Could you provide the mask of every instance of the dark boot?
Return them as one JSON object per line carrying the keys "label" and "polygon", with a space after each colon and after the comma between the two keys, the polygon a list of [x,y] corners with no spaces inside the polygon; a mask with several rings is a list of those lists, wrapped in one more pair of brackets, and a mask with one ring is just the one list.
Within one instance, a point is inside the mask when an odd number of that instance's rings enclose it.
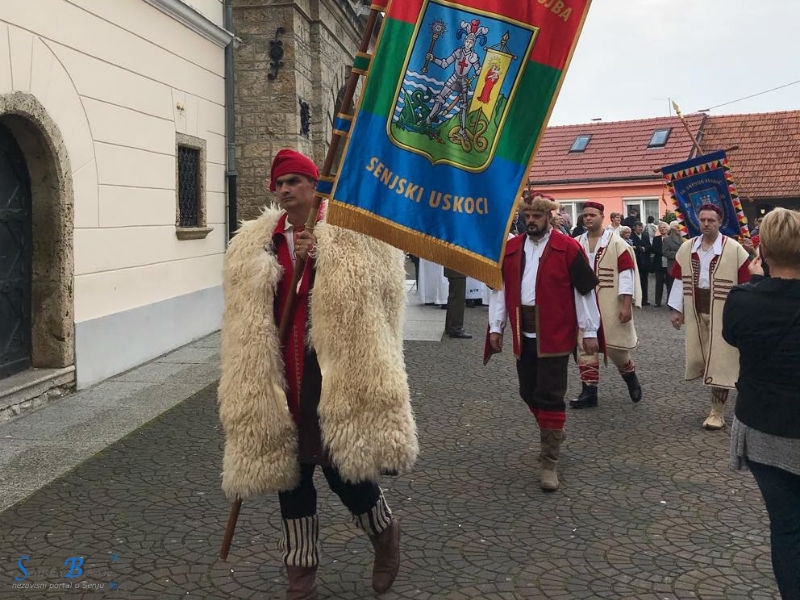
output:
{"label": "dark boot", "polygon": [[621,375],[627,385],[631,400],[635,403],[639,402],[642,398],[642,390],[635,371]]}
{"label": "dark boot", "polygon": [[557,490],[560,484],[558,478],[556,470],[561,444],[565,438],[564,430],[546,429],[540,430],[540,442],[541,446],[540,457],[540,465],[541,469],[540,478],[541,489],[548,492]]}
{"label": "dark boot", "polygon": [[286,566],[287,575],[289,584],[287,590],[285,600],[316,600],[317,596],[316,577],[317,567],[300,567]]}
{"label": "dark boot", "polygon": [[374,550],[374,559],[372,579],[373,589],[378,593],[383,593],[391,587],[399,571],[400,555],[400,529],[398,521],[395,517],[387,528],[379,535],[370,537]]}
{"label": "dark boot", "polygon": [[597,385],[589,385],[583,382],[582,383],[582,391],[577,399],[570,400],[569,404],[572,409],[579,409],[591,407],[596,407],[598,404],[597,389]]}

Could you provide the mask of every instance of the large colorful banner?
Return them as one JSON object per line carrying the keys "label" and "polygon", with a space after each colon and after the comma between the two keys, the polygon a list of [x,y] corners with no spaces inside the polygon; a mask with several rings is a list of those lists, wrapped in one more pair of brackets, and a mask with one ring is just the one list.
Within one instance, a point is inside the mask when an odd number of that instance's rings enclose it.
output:
{"label": "large colorful banner", "polygon": [[[368,76],[349,134],[344,156],[330,197],[327,221],[364,232],[419,256],[450,267],[492,285],[501,285],[500,265],[518,197],[525,186],[530,163],[548,119],[590,5],[590,0],[397,0],[388,3],[375,54],[357,56],[354,68]],[[335,129],[347,129],[346,115],[340,115]]]}
{"label": "large colorful banner", "polygon": [[691,237],[701,234],[698,216],[699,208],[704,204],[714,204],[722,210],[723,220],[720,230],[723,234],[736,238],[749,236],[748,226],[731,172],[725,152],[720,150],[667,166],[661,169],[670,192],[678,219],[685,234]]}

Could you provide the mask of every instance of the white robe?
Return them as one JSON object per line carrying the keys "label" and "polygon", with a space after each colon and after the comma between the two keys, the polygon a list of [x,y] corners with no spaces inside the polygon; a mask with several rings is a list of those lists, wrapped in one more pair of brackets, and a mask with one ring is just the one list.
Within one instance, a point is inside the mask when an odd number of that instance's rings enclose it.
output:
{"label": "white robe", "polygon": [[447,279],[444,275],[444,270],[442,265],[420,258],[419,260],[417,294],[420,302],[424,304],[429,304],[446,305],[449,291],[449,283]]}

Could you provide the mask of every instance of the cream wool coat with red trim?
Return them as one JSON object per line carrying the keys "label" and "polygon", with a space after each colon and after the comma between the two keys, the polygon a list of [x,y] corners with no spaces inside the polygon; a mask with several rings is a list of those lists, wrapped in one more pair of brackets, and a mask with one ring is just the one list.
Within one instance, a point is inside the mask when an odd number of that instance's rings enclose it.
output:
{"label": "cream wool coat with red trim", "polygon": [[[382,471],[409,471],[418,455],[418,442],[405,369],[402,340],[405,293],[404,253],[376,239],[322,222],[314,229],[318,242],[315,282],[311,298],[309,339],[316,351],[322,375],[322,391],[318,410],[323,442],[342,477],[349,481],[376,480]],[[218,392],[219,414],[225,432],[222,489],[229,498],[245,498],[261,493],[293,489],[299,481],[297,430],[286,401],[284,369],[273,315],[274,297],[283,272],[271,249],[272,233],[282,212],[269,208],[259,219],[245,223],[230,243],[225,259],[224,282],[225,305],[221,346],[222,371]]]}
{"label": "cream wool coat with red trim", "polygon": [[700,335],[700,317],[695,309],[695,286],[699,279],[699,273],[694,270],[692,262],[693,247],[699,236],[684,242],[676,254],[675,261],[680,268],[684,295],[683,306],[684,323],[686,327],[685,346],[685,379],[690,380],[702,377],[705,385],[733,389],[738,379],[739,369],[739,354],[738,349],[728,344],[722,336],[722,318],[725,302],[730,291],[736,285],[746,281],[749,275],[744,278],[740,275],[748,273],[741,268],[748,263],[749,257],[746,251],[738,242],[721,234],[722,238],[722,251],[710,273],[711,287],[709,357],[704,356]]}

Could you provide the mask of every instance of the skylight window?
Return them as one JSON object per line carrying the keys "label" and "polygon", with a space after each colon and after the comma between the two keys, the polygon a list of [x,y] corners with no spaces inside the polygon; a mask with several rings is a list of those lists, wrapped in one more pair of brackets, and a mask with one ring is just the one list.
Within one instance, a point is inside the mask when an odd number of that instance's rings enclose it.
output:
{"label": "skylight window", "polygon": [[578,135],[570,148],[569,152],[584,152],[592,136],[590,135]]}
{"label": "skylight window", "polygon": [[662,147],[666,145],[669,135],[671,131],[671,127],[666,129],[659,129],[655,130],[651,138],[650,142],[648,146],[650,148],[658,147]]}

